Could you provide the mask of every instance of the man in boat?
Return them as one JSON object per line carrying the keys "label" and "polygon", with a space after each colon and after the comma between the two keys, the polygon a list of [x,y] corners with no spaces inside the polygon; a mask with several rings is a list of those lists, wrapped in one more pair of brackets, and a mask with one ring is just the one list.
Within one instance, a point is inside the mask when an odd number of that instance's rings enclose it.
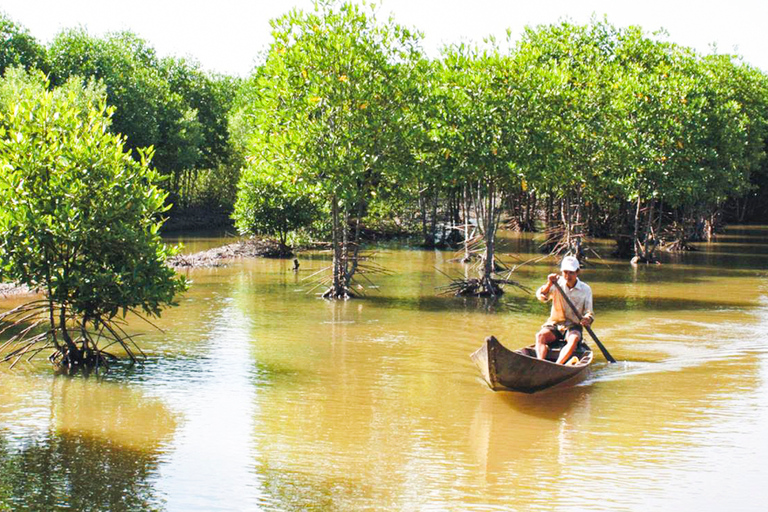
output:
{"label": "man in boat", "polygon": [[[549,350],[549,345],[557,341],[566,341],[565,345],[561,350],[557,360],[557,364],[563,364],[570,359],[583,334],[583,326],[590,326],[594,320],[592,291],[590,287],[578,278],[580,267],[578,259],[572,256],[565,256],[561,263],[561,275],[554,273],[549,275],[546,283],[537,290],[536,295],[539,300],[543,302],[552,301],[551,315],[536,336],[536,351],[538,359],[545,359]],[[582,316],[581,321],[563,298],[553,283],[557,282]]]}

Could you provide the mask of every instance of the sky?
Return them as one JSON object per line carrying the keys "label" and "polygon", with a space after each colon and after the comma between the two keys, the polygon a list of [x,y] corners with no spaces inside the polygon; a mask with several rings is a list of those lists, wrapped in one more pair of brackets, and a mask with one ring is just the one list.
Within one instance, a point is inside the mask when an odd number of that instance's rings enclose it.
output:
{"label": "sky", "polygon": [[[734,53],[742,56],[745,62],[768,72],[768,38],[765,27],[768,16],[768,0],[633,0],[378,0],[379,17],[385,18],[391,13],[397,23],[420,30],[424,35],[423,46],[429,57],[437,57],[442,46],[455,43],[478,42],[491,35],[503,41],[509,28],[514,40],[519,37],[526,26],[555,23],[565,20],[580,24],[587,23],[593,16],[606,17],[614,26],[638,25],[650,33],[663,28],[668,34],[667,39],[706,54],[713,53],[713,43],[719,53]],[[137,0],[116,2],[112,0],[0,0],[0,10],[42,42],[47,44],[60,30],[81,26],[94,36],[101,36],[110,31],[129,30],[144,38],[162,56],[192,57],[210,71],[243,77],[249,75],[271,42],[269,21],[295,8],[311,11],[314,2],[307,0]]]}

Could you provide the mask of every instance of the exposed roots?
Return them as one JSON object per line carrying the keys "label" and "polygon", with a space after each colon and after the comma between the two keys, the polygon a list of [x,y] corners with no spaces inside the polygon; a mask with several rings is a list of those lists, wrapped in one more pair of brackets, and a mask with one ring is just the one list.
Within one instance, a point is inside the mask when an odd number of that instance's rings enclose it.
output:
{"label": "exposed roots", "polygon": [[502,278],[492,277],[469,278],[465,277],[452,277],[440,271],[441,273],[452,280],[450,284],[438,288],[438,294],[444,295],[486,297],[501,297],[504,293],[504,286],[513,286],[526,292],[530,292],[529,288],[510,278],[512,274],[519,266],[515,266],[507,271],[506,275]]}
{"label": "exposed roots", "polygon": [[[553,256],[569,254],[576,256],[580,261],[584,259],[585,236],[583,232],[569,232],[567,226],[560,224],[546,228],[545,232],[545,240],[540,246],[543,252]],[[581,225],[574,224],[572,227],[580,227]]]}
{"label": "exposed roots", "polygon": [[[562,225],[556,225],[545,230],[545,240],[540,246],[541,250],[549,256],[555,257],[569,255],[575,256],[583,267],[588,258],[588,253],[593,254],[597,259],[602,259],[599,254],[587,245],[587,237],[583,232],[573,233],[569,234],[566,226]],[[581,226],[581,224],[574,224],[573,226]]]}
{"label": "exposed roots", "polygon": [[695,251],[696,249],[689,243],[695,236],[694,230],[683,223],[675,221],[662,231],[660,248],[668,252],[672,252]]}
{"label": "exposed roots", "polygon": [[333,265],[329,265],[302,279],[304,281],[309,281],[312,286],[306,293],[311,293],[319,289],[326,288],[320,297],[331,300],[340,299],[346,300],[353,298],[366,296],[366,289],[378,290],[378,287],[369,276],[392,274],[391,272],[372,260],[376,253],[358,254],[346,273],[334,284]]}
{"label": "exposed roots", "polygon": [[61,318],[61,308],[45,299],[40,299],[24,304],[4,313],[0,314],[0,336],[10,334],[10,338],[0,345],[0,362],[9,363],[11,368],[23,360],[29,362],[41,353],[50,351],[48,358],[58,369],[71,373],[82,369],[87,371],[107,367],[119,358],[110,351],[119,348],[134,362],[147,357],[134,340],[135,337],[127,334],[119,321],[100,317],[85,319],[69,314],[65,311],[63,322],[54,320]]}
{"label": "exposed roots", "polygon": [[456,252],[456,257],[452,260],[457,261],[459,260],[463,263],[469,263],[480,258],[485,251],[485,242],[483,236],[479,234],[472,234],[474,235],[462,242],[462,248]]}

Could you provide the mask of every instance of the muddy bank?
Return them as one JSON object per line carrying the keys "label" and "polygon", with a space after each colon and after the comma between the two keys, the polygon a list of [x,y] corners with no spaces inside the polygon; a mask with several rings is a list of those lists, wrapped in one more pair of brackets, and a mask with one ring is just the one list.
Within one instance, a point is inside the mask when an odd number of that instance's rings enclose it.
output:
{"label": "muddy bank", "polygon": [[[174,269],[193,268],[207,268],[224,266],[233,260],[242,258],[275,257],[283,257],[278,243],[272,240],[245,239],[223,246],[189,255],[179,255],[168,259],[166,263]],[[34,295],[36,292],[25,285],[19,285],[12,283],[0,283],[0,299],[4,299],[27,295]]]}
{"label": "muddy bank", "polygon": [[31,290],[25,285],[19,285],[12,283],[0,283],[0,299],[24,295],[32,295],[36,293],[32,290]]}
{"label": "muddy bank", "polygon": [[246,239],[230,244],[189,255],[178,255],[169,259],[167,263],[173,268],[204,268],[225,266],[229,261],[242,258],[271,257],[284,257],[279,244],[273,240],[259,239]]}

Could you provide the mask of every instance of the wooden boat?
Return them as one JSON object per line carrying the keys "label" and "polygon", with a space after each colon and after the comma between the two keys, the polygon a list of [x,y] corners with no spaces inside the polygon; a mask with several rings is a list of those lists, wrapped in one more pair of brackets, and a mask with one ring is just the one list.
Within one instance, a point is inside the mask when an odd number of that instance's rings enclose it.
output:
{"label": "wooden boat", "polygon": [[546,360],[537,359],[534,345],[512,351],[506,348],[494,337],[490,336],[485,341],[483,346],[472,354],[471,358],[479,368],[485,380],[494,391],[501,390],[508,390],[529,393],[533,393],[576,378],[581,375],[593,360],[593,352],[584,342],[580,343],[574,352],[574,356],[579,359],[575,365],[561,365],[555,363],[563,344],[551,346]]}

